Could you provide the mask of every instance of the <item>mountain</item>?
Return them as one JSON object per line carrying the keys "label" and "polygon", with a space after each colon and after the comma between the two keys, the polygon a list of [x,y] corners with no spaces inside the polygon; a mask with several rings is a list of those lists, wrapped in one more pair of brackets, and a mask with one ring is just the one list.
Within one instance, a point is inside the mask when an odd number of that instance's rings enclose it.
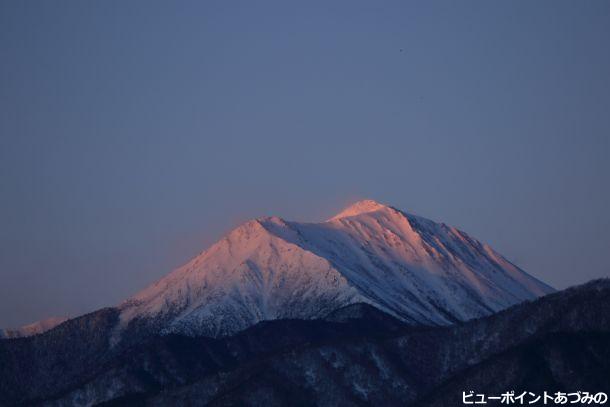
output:
{"label": "mountain", "polygon": [[[462,392],[471,390],[489,395],[498,395],[507,391],[544,393],[588,391],[610,393],[610,280],[600,280],[544,297],[534,302],[526,302],[489,317],[447,327],[409,330],[378,337],[365,333],[358,337],[338,336],[334,341],[323,338],[316,342],[284,349],[231,370],[205,376],[186,384],[138,395],[132,394],[126,398],[148,406],[182,405],[194,400],[209,406],[257,405],[276,406],[288,405],[347,406],[373,405],[394,406],[435,407],[462,405]],[[114,405],[119,405],[125,398],[119,398]],[[277,325],[274,332],[282,332]],[[501,405],[490,400],[490,405]]]}
{"label": "mountain", "polygon": [[306,346],[288,349],[251,364],[243,364],[226,374],[220,372],[162,392],[151,392],[138,399],[144,404],[154,406],[179,405],[191,399],[212,406],[255,405],[279,406],[284,405],[353,406],[360,405],[415,406],[422,407],[462,405],[462,391],[474,390],[489,395],[496,395],[508,391],[556,392],[610,392],[610,280],[597,281],[515,306],[492,316],[448,327],[411,330],[386,337],[376,338],[366,334],[358,338],[348,337],[333,342],[325,340]]}
{"label": "mountain", "polygon": [[552,288],[529,275],[489,247],[455,228],[395,209],[370,200],[356,203],[325,222],[305,223],[287,221],[277,217],[258,218],[243,224],[189,262],[120,305],[120,322],[114,338],[119,341],[122,331],[135,327],[153,332],[219,337],[233,334],[261,321],[286,318],[307,319],[320,318],[334,310],[355,303],[367,303],[409,324],[444,325],[488,315],[515,304],[553,292]]}
{"label": "mountain", "polygon": [[491,316],[446,326],[411,326],[367,304],[357,303],[335,310],[323,318],[311,320],[286,319],[261,322],[234,335],[218,338],[185,336],[173,334],[148,336],[127,347],[108,347],[109,333],[120,317],[118,309],[108,309],[71,320],[41,335],[0,341],[0,405],[72,406],[76,405],[139,406],[194,405],[227,406],[239,405],[256,406],[308,405],[331,406],[383,405],[424,407],[461,405],[462,391],[474,390],[481,393],[492,394],[513,390],[539,392],[569,391],[610,392],[610,279],[595,281],[516,305]]}
{"label": "mountain", "polygon": [[39,321],[14,329],[0,329],[0,339],[5,338],[11,338],[24,337],[39,334],[47,331],[66,321],[69,318],[61,317],[51,317],[46,319]]}

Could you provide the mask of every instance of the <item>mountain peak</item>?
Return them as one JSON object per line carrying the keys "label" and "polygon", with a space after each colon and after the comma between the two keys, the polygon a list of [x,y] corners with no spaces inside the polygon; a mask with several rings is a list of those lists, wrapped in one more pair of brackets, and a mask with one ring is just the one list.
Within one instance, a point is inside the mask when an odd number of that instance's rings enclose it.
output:
{"label": "mountain peak", "polygon": [[390,208],[389,206],[380,203],[375,200],[367,199],[365,200],[360,200],[349,206],[333,217],[329,220],[334,220],[343,218],[348,217],[357,216],[364,213],[367,213]]}

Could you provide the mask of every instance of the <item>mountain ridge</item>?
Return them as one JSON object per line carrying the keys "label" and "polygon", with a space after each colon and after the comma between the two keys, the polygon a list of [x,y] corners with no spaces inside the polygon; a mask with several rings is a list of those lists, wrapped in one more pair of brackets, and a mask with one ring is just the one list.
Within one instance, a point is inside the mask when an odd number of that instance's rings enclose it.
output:
{"label": "mountain ridge", "polygon": [[55,327],[68,320],[70,318],[64,317],[56,317],[54,316],[41,320],[16,328],[0,329],[0,339],[11,338],[25,337],[29,336],[43,333]]}
{"label": "mountain ridge", "polygon": [[[0,404],[85,405],[107,402],[111,405],[181,405],[195,402],[208,405],[281,405],[302,403],[308,405],[459,405],[463,384],[482,392],[498,389],[494,377],[502,377],[501,390],[519,389],[524,379],[520,373],[534,369],[520,350],[525,346],[546,364],[552,374],[542,376],[535,388],[528,385],[524,390],[576,390],[607,391],[610,348],[610,279],[598,280],[516,305],[490,316],[450,326],[430,327],[411,327],[367,304],[355,304],[336,311],[321,319],[264,321],[234,335],[221,338],[191,337],[172,334],[146,336],[127,346],[108,348],[104,343],[109,329],[118,319],[118,309],[108,309],[74,319],[44,334],[32,337],[0,341]],[[547,345],[562,357],[545,353]],[[595,381],[582,373],[598,372]],[[567,335],[569,340],[567,349],[561,339]],[[581,356],[587,360],[586,367],[579,363]],[[504,369],[508,360],[512,370]]]}
{"label": "mountain ridge", "polygon": [[126,327],[135,320],[145,324],[151,319],[163,332],[216,336],[232,334],[262,320],[282,318],[319,318],[333,310],[357,302],[368,303],[406,322],[414,324],[444,325],[490,314],[524,300],[531,299],[554,291],[551,287],[530,276],[486,245],[455,228],[404,212],[372,200],[358,201],[326,221],[318,223],[293,222],[274,216],[253,219],[239,226],[187,263],[119,305],[122,326]]}

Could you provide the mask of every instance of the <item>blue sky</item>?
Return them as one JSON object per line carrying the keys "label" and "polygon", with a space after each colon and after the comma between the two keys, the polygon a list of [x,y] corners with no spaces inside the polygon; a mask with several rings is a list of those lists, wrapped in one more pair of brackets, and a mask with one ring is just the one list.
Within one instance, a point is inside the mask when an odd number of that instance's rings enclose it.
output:
{"label": "blue sky", "polygon": [[609,275],[610,181],[610,3],[605,1],[469,2],[363,2],[359,1],[257,2],[156,2],[152,1],[42,2],[3,1],[0,5],[0,253],[0,326],[14,326],[52,315],[74,315],[118,302],[192,257],[244,219],[270,214],[296,220],[314,221],[327,218],[354,199],[370,198],[458,227],[489,244],[535,276],[558,288]]}

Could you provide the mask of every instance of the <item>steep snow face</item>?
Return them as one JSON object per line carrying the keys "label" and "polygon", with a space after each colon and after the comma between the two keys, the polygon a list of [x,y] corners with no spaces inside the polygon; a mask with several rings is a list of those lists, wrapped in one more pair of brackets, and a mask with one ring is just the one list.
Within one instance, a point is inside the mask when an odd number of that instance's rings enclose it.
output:
{"label": "steep snow face", "polygon": [[487,315],[519,302],[555,291],[550,287],[530,276],[487,246],[456,229],[368,200],[354,204],[326,222],[318,223],[289,222],[276,217],[258,219],[246,223],[194,259],[121,305],[121,319],[123,327],[135,320],[153,325],[161,331],[220,336],[233,333],[262,320],[282,318],[319,318],[338,308],[357,302],[366,302],[411,323],[442,325]]}
{"label": "steep snow face", "polygon": [[31,336],[45,332],[66,321],[69,318],[61,317],[52,317],[47,319],[39,321],[14,329],[0,329],[0,338],[14,338]]}
{"label": "steep snow face", "polygon": [[318,224],[308,224],[292,222],[264,222],[266,228],[284,239],[327,259],[372,304],[406,321],[429,324],[446,324],[487,315],[519,302],[535,298],[555,290],[526,273],[490,248],[457,229],[371,201],[357,203],[326,222]]}

